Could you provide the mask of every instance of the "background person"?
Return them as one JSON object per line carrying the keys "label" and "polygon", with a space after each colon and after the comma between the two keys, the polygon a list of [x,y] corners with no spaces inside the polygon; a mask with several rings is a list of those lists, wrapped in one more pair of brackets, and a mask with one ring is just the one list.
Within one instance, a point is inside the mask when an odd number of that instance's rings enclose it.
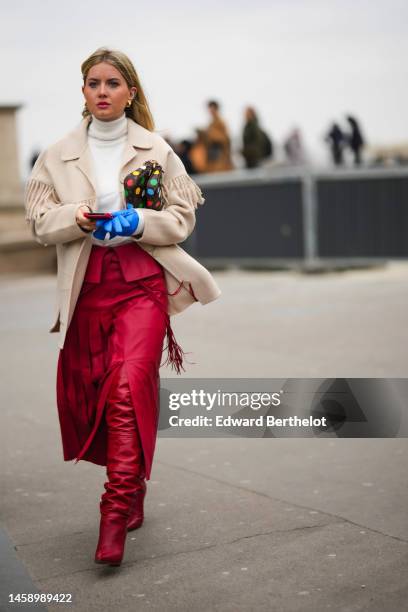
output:
{"label": "background person", "polygon": [[346,142],[346,138],[343,132],[340,127],[337,123],[333,122],[332,126],[326,136],[325,140],[329,144],[332,160],[335,165],[343,165],[343,153]]}
{"label": "background person", "polygon": [[354,157],[354,165],[361,165],[361,153],[363,148],[365,144],[361,129],[359,123],[355,117],[349,115],[346,117],[348,122],[350,126],[350,132],[347,136],[348,143],[353,153]]}
{"label": "background person", "polygon": [[260,126],[257,114],[253,107],[247,107],[245,110],[245,123],[242,136],[243,146],[242,153],[247,168],[254,168],[260,165],[262,160],[273,157],[273,148],[271,140],[264,130]]}
{"label": "background person", "polygon": [[233,169],[231,157],[231,142],[228,130],[226,125],[220,114],[220,107],[218,102],[212,100],[206,105],[211,116],[211,122],[205,130],[199,131],[199,143],[201,140],[205,143],[206,155],[205,172],[210,172],[227,171]]}

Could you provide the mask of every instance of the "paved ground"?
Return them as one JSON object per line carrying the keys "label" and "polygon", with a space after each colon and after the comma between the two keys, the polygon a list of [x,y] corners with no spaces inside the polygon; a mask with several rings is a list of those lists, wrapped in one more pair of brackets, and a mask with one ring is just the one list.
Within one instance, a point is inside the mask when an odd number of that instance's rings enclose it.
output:
{"label": "paved ground", "polygon": [[[0,287],[2,360],[1,470],[1,512],[3,528],[0,540],[3,586],[0,610],[17,609],[17,604],[7,606],[7,593],[37,589],[47,593],[72,593],[75,610],[157,610],[165,612],[240,611],[319,612],[323,610],[380,612],[407,610],[408,595],[407,439],[158,439],[152,479],[148,484],[145,526],[128,537],[124,563],[120,568],[104,568],[93,563],[98,527],[98,503],[105,477],[103,468],[82,462],[75,466],[62,460],[55,400],[56,335],[46,333],[53,316],[54,278],[45,276],[37,278],[5,278]],[[408,264],[396,264],[384,269],[304,276],[288,272],[220,272],[216,274],[224,295],[219,301],[206,307],[194,306],[173,322],[177,337],[194,362],[185,375],[193,377],[408,377]]]}

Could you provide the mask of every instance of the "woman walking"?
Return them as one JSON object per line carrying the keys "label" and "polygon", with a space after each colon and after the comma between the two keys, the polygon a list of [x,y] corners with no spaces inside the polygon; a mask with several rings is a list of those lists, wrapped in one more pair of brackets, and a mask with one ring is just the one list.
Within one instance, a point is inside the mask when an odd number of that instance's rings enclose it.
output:
{"label": "woman walking", "polygon": [[[168,361],[179,373],[183,365],[183,352],[175,340],[170,323],[170,315],[180,312],[196,301],[205,304],[217,298],[220,292],[210,273],[178,246],[194,229],[196,207],[204,202],[200,189],[187,174],[181,161],[162,137],[155,133],[152,115],[134,66],[126,54],[101,47],[82,63],[84,106],[82,122],[76,128],[41,154],[33,167],[25,192],[26,219],[36,240],[43,245],[56,245],[58,267],[57,282],[57,318],[50,332],[60,332],[57,378],[57,401],[64,460],[86,460],[106,467],[107,480],[100,504],[101,519],[95,562],[117,565],[122,561],[127,531],[141,526],[146,485],[151,473],[158,423],[159,371],[164,339],[167,338]],[[162,209],[134,208],[125,200],[123,183],[126,176],[144,165],[147,160],[154,160],[163,168]],[[111,213],[112,220],[90,220],[87,213]]]}

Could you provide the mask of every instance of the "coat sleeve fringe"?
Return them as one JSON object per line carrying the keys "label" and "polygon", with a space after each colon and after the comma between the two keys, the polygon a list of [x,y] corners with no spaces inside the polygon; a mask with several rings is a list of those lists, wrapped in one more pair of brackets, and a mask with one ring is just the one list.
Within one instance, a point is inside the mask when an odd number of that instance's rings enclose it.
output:
{"label": "coat sleeve fringe", "polygon": [[[26,185],[24,197],[25,207],[26,212],[25,219],[28,222],[36,221],[46,212],[62,205],[55,191],[54,186],[35,179],[30,179]],[[95,204],[95,198],[90,198],[76,203],[81,204],[87,204],[92,210]]]}
{"label": "coat sleeve fringe", "polygon": [[172,195],[175,195],[188,203],[192,208],[197,208],[198,204],[202,205],[205,201],[200,188],[188,174],[183,174],[172,179],[168,182],[163,182],[162,190],[165,207],[170,203],[170,199]]}

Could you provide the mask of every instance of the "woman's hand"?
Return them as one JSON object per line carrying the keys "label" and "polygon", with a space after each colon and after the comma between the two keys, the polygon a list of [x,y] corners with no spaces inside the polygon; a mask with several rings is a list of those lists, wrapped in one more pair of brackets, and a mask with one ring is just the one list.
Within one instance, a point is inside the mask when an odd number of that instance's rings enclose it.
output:
{"label": "woman's hand", "polygon": [[79,226],[83,229],[88,231],[92,231],[96,229],[96,221],[88,219],[84,215],[85,212],[92,212],[88,205],[83,205],[77,209],[76,216],[76,221]]}

